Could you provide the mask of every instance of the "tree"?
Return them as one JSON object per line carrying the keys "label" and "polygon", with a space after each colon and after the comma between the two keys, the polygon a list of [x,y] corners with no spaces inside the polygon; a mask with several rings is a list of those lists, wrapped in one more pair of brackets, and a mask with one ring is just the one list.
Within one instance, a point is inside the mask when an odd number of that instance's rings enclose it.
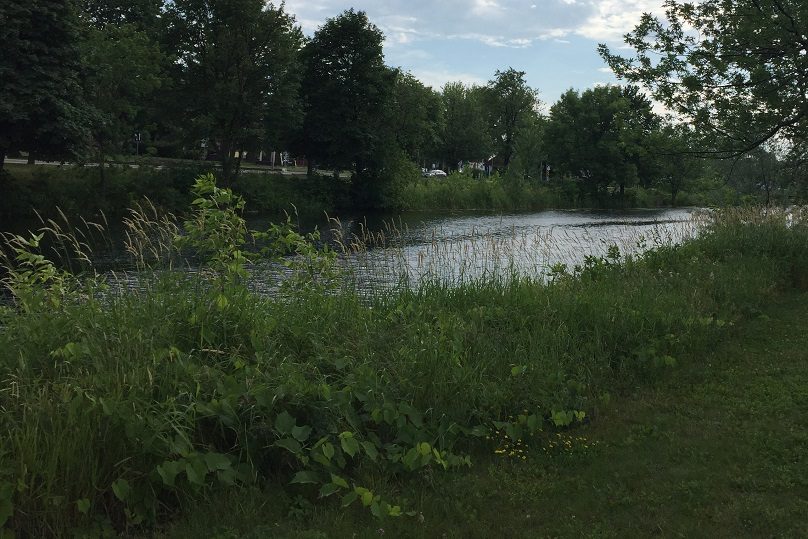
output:
{"label": "tree", "polygon": [[221,160],[225,181],[232,181],[238,174],[245,150],[257,150],[267,142],[265,138],[277,126],[296,121],[294,100],[288,97],[296,94],[294,77],[290,76],[302,41],[302,34],[291,15],[286,13],[283,6],[265,5],[264,0],[175,0],[168,5],[165,17],[167,28],[166,48],[176,53],[173,66],[175,85],[174,97],[169,101],[177,114],[176,123],[186,125],[184,137],[192,147],[204,146],[216,152]]}
{"label": "tree", "polygon": [[392,95],[396,73],[385,66],[383,59],[383,35],[377,27],[370,23],[365,13],[351,9],[334,18],[328,19],[305,46],[302,53],[304,72],[302,89],[305,106],[305,115],[302,145],[310,165],[316,163],[336,169],[354,169],[356,179],[365,172],[378,171],[383,165],[384,154],[390,139],[384,135],[389,132],[385,120],[389,117],[386,110]]}
{"label": "tree", "polygon": [[506,170],[514,155],[515,149],[519,135],[520,128],[527,123],[525,119],[529,116],[535,116],[538,104],[538,92],[528,86],[525,80],[525,72],[510,68],[505,71],[497,71],[494,79],[490,81],[487,87],[488,91],[487,107],[491,122],[494,150],[501,159]]}
{"label": "tree", "polygon": [[32,0],[25,2],[0,2],[0,41],[4,50],[0,57],[0,171],[3,166],[5,157],[10,151],[25,150],[44,157],[62,157],[83,144],[87,135],[87,113],[79,82],[80,63],[76,45],[78,39],[77,20],[70,2],[55,0]]}
{"label": "tree", "polygon": [[158,22],[164,6],[164,0],[77,0],[76,3],[86,25],[100,29],[110,26],[131,26],[140,31],[145,31],[152,35],[158,32]]}
{"label": "tree", "polygon": [[797,147],[808,138],[808,4],[803,0],[705,0],[695,3],[666,0],[666,21],[646,14],[634,31],[626,36],[626,42],[635,49],[634,57],[626,58],[611,53],[608,47],[600,45],[600,53],[619,77],[651,89],[654,97],[694,125],[698,132],[704,134],[699,154],[729,157],[741,155],[769,140],[782,137]]}
{"label": "tree", "polygon": [[98,162],[102,181],[104,177],[104,163],[109,153],[126,151],[128,144],[138,127],[138,119],[143,115],[151,95],[162,86],[164,57],[155,43],[143,32],[130,25],[116,26],[110,24],[100,28],[89,28],[81,45],[82,57],[85,66],[84,89],[87,102],[93,109],[92,139],[95,158]]}
{"label": "tree", "polygon": [[678,195],[686,185],[700,174],[704,165],[703,161],[695,156],[697,141],[694,133],[691,127],[681,123],[676,124],[670,123],[663,126],[654,134],[652,144],[656,158],[656,180],[670,192],[670,205],[675,207]]}
{"label": "tree", "polygon": [[428,157],[435,157],[438,153],[437,149],[440,145],[441,131],[443,127],[443,116],[441,96],[430,88],[426,87],[409,73],[397,71],[393,91],[389,122],[394,132],[395,141],[409,159],[422,165]]}
{"label": "tree", "polygon": [[519,129],[520,135],[516,142],[511,167],[507,170],[515,177],[525,181],[538,181],[544,178],[547,159],[545,139],[545,131],[546,121],[538,115],[526,115]]}
{"label": "tree", "polygon": [[546,137],[550,161],[556,171],[578,178],[584,184],[584,188],[593,197],[611,185],[617,185],[622,197],[626,187],[638,180],[640,174],[649,175],[652,169],[650,145],[650,135],[659,123],[651,108],[650,102],[637,92],[636,88],[613,86],[600,86],[585,91],[581,94],[573,90],[567,91],[551,108]]}
{"label": "tree", "polygon": [[459,162],[485,160],[491,155],[491,138],[487,123],[487,116],[485,112],[485,89],[477,86],[466,87],[462,82],[452,82],[445,85],[442,92],[443,115],[445,122],[443,128],[442,140],[443,144],[443,155],[450,168],[455,169]]}

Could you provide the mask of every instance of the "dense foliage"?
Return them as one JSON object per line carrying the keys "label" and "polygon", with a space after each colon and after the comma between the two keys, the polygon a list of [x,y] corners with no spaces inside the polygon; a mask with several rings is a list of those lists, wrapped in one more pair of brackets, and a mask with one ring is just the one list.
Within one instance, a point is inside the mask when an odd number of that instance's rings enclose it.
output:
{"label": "dense foliage", "polygon": [[749,173],[755,168],[757,191],[763,191],[768,202],[773,187],[779,190],[804,183],[795,179],[804,177],[808,139],[808,82],[806,78],[808,67],[808,5],[800,0],[710,0],[694,3],[666,0],[666,17],[660,18],[647,14],[625,40],[634,53],[628,57],[613,53],[605,44],[599,47],[600,53],[619,77],[650,89],[652,95],[690,125],[698,142],[687,151],[690,155],[731,158]]}
{"label": "dense foliage", "polygon": [[618,75],[651,88],[655,97],[690,121],[705,136],[714,139],[702,151],[735,155],[749,151],[776,137],[784,137],[803,149],[808,133],[806,120],[808,88],[805,75],[808,70],[808,6],[800,0],[708,0],[696,3],[667,0],[667,18],[662,20],[647,14],[626,40],[637,56],[623,59],[601,44],[601,53]]}

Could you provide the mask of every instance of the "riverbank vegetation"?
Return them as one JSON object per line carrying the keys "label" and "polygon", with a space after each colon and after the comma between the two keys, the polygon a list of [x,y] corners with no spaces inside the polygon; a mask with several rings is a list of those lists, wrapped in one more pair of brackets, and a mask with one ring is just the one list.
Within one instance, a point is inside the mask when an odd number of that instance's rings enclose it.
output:
{"label": "riverbank vegetation", "polygon": [[596,419],[567,433],[548,434],[528,450],[526,460],[496,453],[478,455],[473,468],[463,473],[429,474],[379,482],[407,495],[416,517],[379,521],[360,511],[342,511],[337,504],[310,504],[275,489],[250,489],[233,496],[215,495],[154,535],[158,537],[279,538],[379,537],[408,538],[566,537],[685,536],[756,536],[772,534],[799,537],[808,534],[806,521],[808,466],[802,458],[808,438],[808,372],[806,368],[808,297],[804,292],[772,298],[759,312],[726,331],[725,338],[715,340],[710,350],[682,356],[682,368],[671,370],[664,380],[615,396],[599,406]]}
{"label": "riverbank vegetation", "polygon": [[[262,232],[248,232],[240,216],[243,200],[203,176],[195,184],[194,210],[184,224],[134,213],[128,220],[128,244],[139,281],[66,273],[36,253],[41,235],[10,238],[5,283],[13,299],[2,311],[0,354],[2,449],[0,456],[0,516],[3,526],[21,535],[96,534],[150,529],[207,498],[247,488],[280,489],[301,508],[318,503],[342,505],[380,519],[412,518],[408,493],[397,486],[400,478],[461,473],[483,453],[541,459],[540,448],[558,437],[574,439],[575,427],[591,421],[611,398],[666,378],[687,358],[697,358],[733,327],[756,315],[773,297],[808,286],[808,229],[804,212],[747,211],[710,216],[700,237],[678,247],[661,240],[654,250],[629,258],[614,248],[575,267],[553,266],[545,278],[498,274],[447,283],[427,278],[418,285],[358,294],[336,268],[340,250],[315,250],[316,235],[302,236],[283,224]],[[264,256],[285,264],[286,278],[274,296],[259,296],[248,286],[249,261]],[[170,269],[189,255],[201,268],[193,273]],[[62,235],[68,252],[82,245]],[[360,248],[347,238],[336,247]]]}
{"label": "riverbank vegetation", "polygon": [[[181,214],[187,211],[193,198],[191,191],[194,179],[200,173],[214,170],[210,165],[187,163],[182,166],[156,167],[142,166],[134,168],[125,165],[108,167],[102,183],[95,167],[72,167],[8,165],[11,175],[4,180],[7,196],[0,199],[0,226],[10,226],[16,221],[33,222],[37,214],[46,218],[57,218],[60,212],[77,218],[96,219],[102,214],[117,220],[126,215],[129,207],[146,198],[167,212]],[[248,201],[250,212],[280,217],[286,212],[319,217],[325,212],[333,213],[337,209],[349,208],[350,187],[348,183],[317,175],[309,177],[285,175],[270,171],[259,171],[241,175],[232,188]]]}
{"label": "riverbank vegetation", "polygon": [[[124,216],[128,207],[145,197],[167,212],[183,214],[192,199],[190,189],[196,174],[215,168],[186,162],[183,166],[152,167],[146,166],[135,168],[124,165],[108,167],[103,183],[94,167],[6,165],[10,173],[4,184],[7,196],[0,199],[0,226],[18,231],[21,223],[37,222],[36,214],[48,218],[57,218],[60,211],[70,216],[97,219],[102,214],[115,221]],[[658,187],[629,186],[622,193],[614,189],[605,189],[594,193],[574,179],[562,176],[539,183],[497,174],[486,178],[472,171],[454,172],[445,178],[422,178],[415,168],[404,163],[395,173],[398,182],[395,191],[388,192],[384,206],[399,211],[470,210],[521,211],[569,208],[617,209],[670,207],[670,193]],[[246,199],[249,212],[283,219],[284,213],[296,213],[308,219],[320,219],[324,214],[350,216],[357,213],[352,183],[349,178],[334,179],[331,175],[285,175],[277,172],[258,170],[241,174],[231,188]],[[745,176],[738,175],[734,184],[728,185],[717,172],[692,181],[678,191],[676,205],[697,207],[749,206],[761,202],[754,185],[750,187]],[[795,189],[772,192],[771,202],[783,203],[800,198],[801,194]]]}

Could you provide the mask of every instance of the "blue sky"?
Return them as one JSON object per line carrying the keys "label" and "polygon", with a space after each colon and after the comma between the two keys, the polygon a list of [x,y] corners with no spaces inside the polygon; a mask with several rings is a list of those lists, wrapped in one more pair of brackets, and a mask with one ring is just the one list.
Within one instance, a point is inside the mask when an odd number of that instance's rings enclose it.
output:
{"label": "blue sky", "polygon": [[426,84],[438,89],[448,81],[485,84],[497,70],[512,67],[526,72],[529,84],[540,90],[540,97],[549,107],[567,88],[583,89],[616,80],[596,52],[597,43],[604,42],[617,49],[623,45],[622,36],[633,28],[643,12],[662,13],[661,0],[301,0],[286,0],[286,9],[295,15],[305,34],[310,35],[326,20],[351,7],[366,12],[372,22],[384,32],[386,64],[408,70]]}

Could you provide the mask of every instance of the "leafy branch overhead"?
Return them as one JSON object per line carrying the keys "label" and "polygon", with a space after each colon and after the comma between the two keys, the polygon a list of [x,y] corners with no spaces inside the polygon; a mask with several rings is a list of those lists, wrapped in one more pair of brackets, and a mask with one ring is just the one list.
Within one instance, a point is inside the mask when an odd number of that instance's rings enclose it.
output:
{"label": "leafy branch overhead", "polygon": [[800,0],[706,0],[697,4],[666,0],[666,17],[662,19],[646,14],[639,25],[626,36],[626,43],[634,49],[634,56],[624,57],[611,51],[606,45],[599,45],[600,54],[619,77],[650,89],[656,99],[691,122],[707,142],[701,153],[723,156],[740,155],[776,138],[783,138],[803,147],[808,141],[808,4]]}

